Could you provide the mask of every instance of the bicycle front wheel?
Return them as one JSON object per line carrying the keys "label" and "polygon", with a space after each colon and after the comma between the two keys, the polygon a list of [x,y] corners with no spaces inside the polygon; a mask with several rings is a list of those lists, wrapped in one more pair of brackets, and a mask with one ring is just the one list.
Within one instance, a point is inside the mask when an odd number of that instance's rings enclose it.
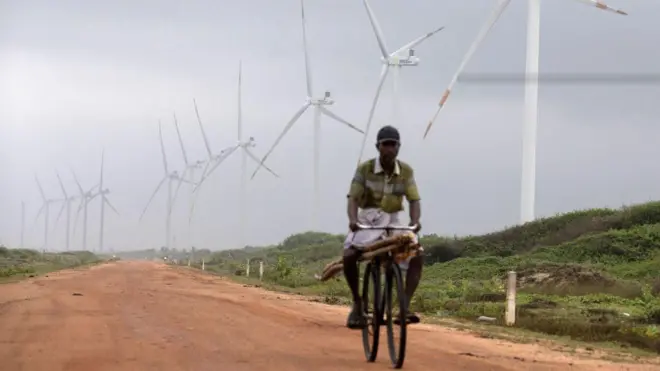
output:
{"label": "bicycle front wheel", "polygon": [[[407,336],[407,310],[405,290],[401,269],[396,263],[391,263],[386,272],[384,313],[385,312],[390,359],[394,368],[398,369],[402,367],[404,362]],[[398,342],[395,336],[395,330],[399,331]],[[395,323],[395,319],[398,319],[398,324]]]}
{"label": "bicycle front wheel", "polygon": [[368,325],[362,331],[364,352],[368,362],[375,362],[378,351],[381,319],[382,315],[380,309],[381,293],[379,267],[378,263],[371,262],[366,265],[363,279],[362,300],[362,307],[367,316]]}

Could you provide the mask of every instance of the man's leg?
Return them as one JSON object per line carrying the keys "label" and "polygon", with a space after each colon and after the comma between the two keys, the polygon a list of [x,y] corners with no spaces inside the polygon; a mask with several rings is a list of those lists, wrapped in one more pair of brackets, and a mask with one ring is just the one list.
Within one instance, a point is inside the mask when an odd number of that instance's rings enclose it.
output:
{"label": "man's leg", "polygon": [[351,248],[344,249],[343,260],[343,272],[353,297],[353,307],[348,319],[347,324],[348,328],[362,328],[366,325],[366,321],[363,315],[363,311],[361,297],[359,291],[359,274],[358,261],[359,255],[357,251]]}
{"label": "man's leg", "polygon": [[[410,304],[421,279],[423,266],[423,257],[420,252],[420,255],[414,257],[409,260],[407,269],[405,287],[407,310],[408,321],[411,323],[416,323],[420,322],[419,316],[410,310]],[[395,320],[396,324],[399,322]]]}

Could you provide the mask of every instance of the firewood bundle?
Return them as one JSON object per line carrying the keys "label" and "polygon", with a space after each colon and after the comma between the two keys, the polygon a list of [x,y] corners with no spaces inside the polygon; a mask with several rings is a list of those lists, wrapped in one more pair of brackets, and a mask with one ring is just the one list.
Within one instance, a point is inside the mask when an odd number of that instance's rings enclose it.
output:
{"label": "firewood bundle", "polygon": [[[415,235],[411,232],[403,234],[397,235],[380,240],[373,243],[360,249],[362,253],[359,259],[361,261],[367,261],[372,259],[376,256],[392,251],[394,251],[396,262],[400,262],[411,256],[416,256],[419,246],[414,241]],[[340,257],[326,265],[321,275],[316,275],[316,278],[321,281],[326,281],[340,274],[343,270],[343,258]]]}

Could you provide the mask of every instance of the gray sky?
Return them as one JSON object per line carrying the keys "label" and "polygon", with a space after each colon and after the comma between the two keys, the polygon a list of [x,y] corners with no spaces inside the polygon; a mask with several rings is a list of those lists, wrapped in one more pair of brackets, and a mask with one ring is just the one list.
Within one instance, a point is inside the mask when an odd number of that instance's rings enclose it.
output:
{"label": "gray sky", "polygon": [[[36,171],[49,197],[61,197],[55,173],[58,168],[69,191],[76,192],[69,168],[75,169],[85,188],[97,183],[102,148],[106,149],[106,184],[112,191],[110,198],[122,215],[106,214],[106,244],[120,250],[164,245],[165,192],[160,193],[140,224],[137,220],[151,192],[163,175],[156,126],[162,119],[168,158],[174,168],[183,165],[171,116],[176,111],[191,159],[204,159],[205,152],[191,101],[196,98],[214,151],[236,143],[236,83],[239,58],[243,60],[243,103],[245,135],[257,138],[257,154],[261,157],[305,98],[299,0],[91,1],[0,0],[0,166],[3,180],[0,185],[0,242],[17,245],[20,237],[20,201],[27,202],[26,244],[37,247],[43,244],[43,223],[32,224],[41,202],[33,177]],[[522,84],[494,85],[459,83],[429,137],[422,142],[422,132],[449,80],[497,0],[443,1],[419,0],[371,0],[371,4],[391,49],[443,24],[446,28],[417,48],[421,66],[403,69],[401,81],[403,122],[396,123],[403,133],[402,159],[414,165],[423,201],[423,223],[425,233],[456,234],[482,233],[517,223],[519,215],[520,159],[523,94]],[[540,92],[537,212],[540,217],[585,207],[613,207],[660,198],[658,109],[659,85],[542,85]],[[649,0],[609,0],[610,5],[624,8],[631,15],[623,17],[569,0],[543,1],[541,56],[541,72],[660,73],[660,51],[658,45],[660,2]],[[328,88],[336,100],[334,112],[364,128],[380,70],[379,50],[362,3],[354,0],[315,0],[306,2],[307,28],[315,91],[320,95]],[[278,179],[263,171],[250,184],[248,244],[276,243],[291,234],[309,229],[312,194],[312,113],[310,109],[269,158],[269,165],[282,176]],[[177,247],[191,244],[212,249],[236,247],[239,223],[238,200],[240,156],[231,157],[202,189],[192,230],[187,229],[187,190],[175,205],[174,232]],[[360,135],[324,117],[322,125],[322,222],[328,232],[345,231],[345,196],[359,150]],[[469,73],[520,73],[524,72],[526,9],[524,0],[514,0],[469,64]],[[373,155],[374,128],[390,123],[391,81],[387,79],[368,142],[369,155]],[[89,247],[98,246],[99,203],[90,204]],[[52,234],[52,245],[63,248],[65,217]],[[81,247],[79,227],[72,247]],[[53,205],[50,216],[53,222],[60,206]]]}

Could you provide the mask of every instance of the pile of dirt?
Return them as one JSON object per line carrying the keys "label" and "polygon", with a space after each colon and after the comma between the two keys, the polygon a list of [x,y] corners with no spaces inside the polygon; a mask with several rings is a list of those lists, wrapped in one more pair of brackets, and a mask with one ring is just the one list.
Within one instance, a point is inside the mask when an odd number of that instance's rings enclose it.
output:
{"label": "pile of dirt", "polygon": [[519,287],[526,287],[533,286],[562,288],[571,287],[611,287],[617,284],[616,280],[603,274],[603,273],[578,265],[542,265],[544,266],[531,267],[518,272],[518,281]]}

